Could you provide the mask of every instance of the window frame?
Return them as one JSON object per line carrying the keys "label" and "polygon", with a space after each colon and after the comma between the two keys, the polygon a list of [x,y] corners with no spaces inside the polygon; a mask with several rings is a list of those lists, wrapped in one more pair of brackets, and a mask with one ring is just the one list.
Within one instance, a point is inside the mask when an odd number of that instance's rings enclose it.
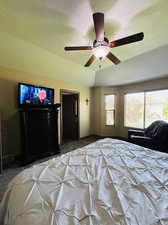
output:
{"label": "window frame", "polygon": [[[124,121],[123,126],[125,128],[129,128],[133,129],[144,130],[144,128],[136,128],[138,127],[129,126],[125,126],[125,122],[126,114],[125,116],[126,111],[125,108],[126,110],[126,106],[125,102],[126,104],[125,100],[125,96],[128,94],[133,94],[144,93],[144,97],[145,99],[145,95],[144,91],[138,91],[134,92],[130,92],[124,93],[124,119],[123,123]],[[145,120],[143,117],[143,127],[144,127],[144,124]],[[143,114],[145,114],[145,107],[144,105],[144,110]]]}
{"label": "window frame", "polygon": [[[168,91],[168,88],[162,88],[160,89],[155,89],[147,90],[131,92],[125,92],[124,95],[124,116],[123,127],[126,128],[130,129],[131,127],[131,129],[144,130],[145,128],[145,123],[146,109],[145,111],[146,105],[146,95],[149,91],[150,92],[165,91],[163,90]],[[139,128],[130,126],[125,126],[125,108],[126,106],[125,102],[126,104],[125,100],[125,96],[128,94],[135,94],[137,93],[144,93],[144,113],[143,124],[143,128]]]}
{"label": "window frame", "polygon": [[[115,114],[116,110],[116,94],[115,93],[112,93],[108,94],[104,94],[104,125],[108,127],[115,127],[115,123],[116,121],[115,120],[115,116],[116,112]],[[106,110],[106,106],[105,97],[108,96],[109,96],[112,95],[114,96],[114,109],[110,110]],[[106,112],[108,111],[113,111],[114,123],[114,124],[106,124]]]}

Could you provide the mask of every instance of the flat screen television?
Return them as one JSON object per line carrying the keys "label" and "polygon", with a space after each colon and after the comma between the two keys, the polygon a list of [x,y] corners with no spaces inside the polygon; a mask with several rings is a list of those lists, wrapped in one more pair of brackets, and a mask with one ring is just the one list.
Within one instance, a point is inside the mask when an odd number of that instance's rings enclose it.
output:
{"label": "flat screen television", "polygon": [[45,107],[52,106],[54,103],[54,89],[50,88],[37,86],[29,84],[21,83],[19,83],[18,86],[18,94],[19,104],[20,108],[22,106],[24,107],[29,106],[33,107],[34,106],[39,107],[41,106]]}

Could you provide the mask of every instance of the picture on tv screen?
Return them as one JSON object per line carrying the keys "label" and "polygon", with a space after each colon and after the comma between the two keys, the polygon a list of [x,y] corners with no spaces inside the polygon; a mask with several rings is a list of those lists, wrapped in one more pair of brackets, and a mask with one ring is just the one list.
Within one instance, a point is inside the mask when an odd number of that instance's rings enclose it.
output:
{"label": "picture on tv screen", "polygon": [[36,106],[45,105],[53,105],[54,103],[54,89],[44,87],[40,87],[32,85],[19,83],[19,105],[32,105]]}

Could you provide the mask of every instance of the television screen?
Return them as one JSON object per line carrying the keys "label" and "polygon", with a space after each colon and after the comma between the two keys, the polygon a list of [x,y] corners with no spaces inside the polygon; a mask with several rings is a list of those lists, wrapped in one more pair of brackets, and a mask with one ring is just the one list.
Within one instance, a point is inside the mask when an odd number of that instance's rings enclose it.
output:
{"label": "television screen", "polygon": [[54,103],[54,89],[43,87],[36,86],[22,83],[19,83],[19,103],[20,107],[22,105],[41,106],[53,105]]}

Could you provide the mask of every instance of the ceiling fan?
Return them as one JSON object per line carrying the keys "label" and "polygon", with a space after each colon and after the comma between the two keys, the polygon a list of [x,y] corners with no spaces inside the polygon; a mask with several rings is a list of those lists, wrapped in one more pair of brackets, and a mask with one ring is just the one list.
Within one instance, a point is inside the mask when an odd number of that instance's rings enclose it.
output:
{"label": "ceiling fan", "polygon": [[106,57],[110,60],[115,64],[119,64],[120,62],[120,60],[114,55],[110,52],[110,48],[118,47],[119,46],[132,43],[134,42],[143,40],[144,36],[144,33],[142,32],[116,40],[109,42],[109,41],[104,35],[104,14],[99,12],[93,14],[93,18],[95,31],[96,35],[96,40],[94,40],[93,45],[94,46],[77,46],[67,47],[63,48],[67,51],[82,50],[92,50],[92,55],[86,63],[85,66],[87,67],[91,65],[96,58],[101,59],[105,57]]}

